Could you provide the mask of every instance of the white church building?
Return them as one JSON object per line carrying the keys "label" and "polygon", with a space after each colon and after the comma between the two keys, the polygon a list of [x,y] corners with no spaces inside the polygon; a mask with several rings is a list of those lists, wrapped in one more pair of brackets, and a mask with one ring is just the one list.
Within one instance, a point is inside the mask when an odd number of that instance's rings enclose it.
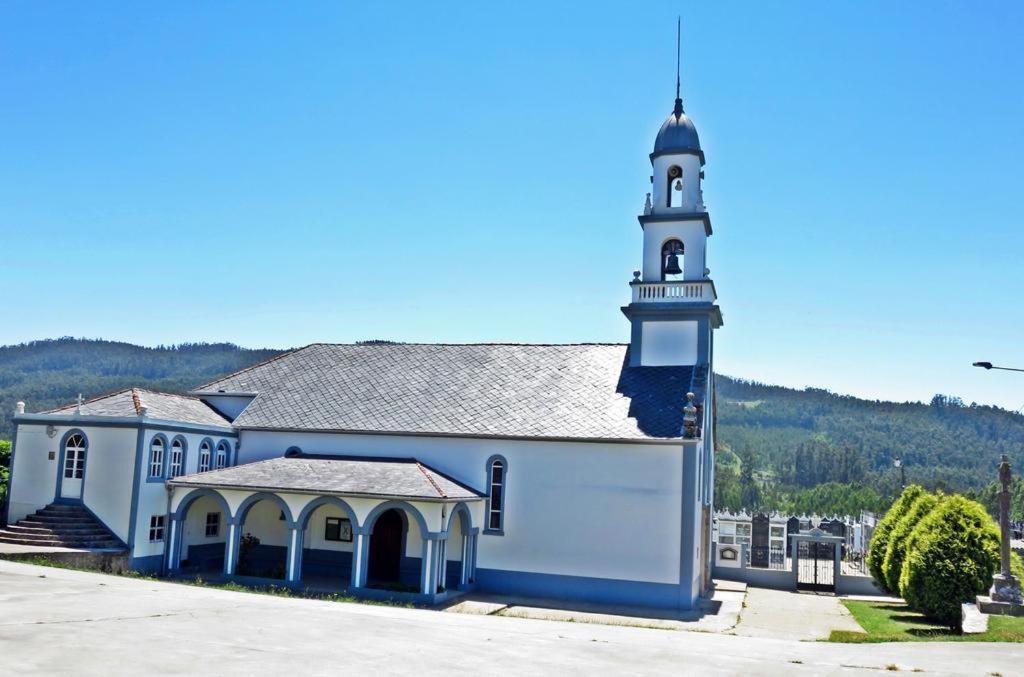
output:
{"label": "white church building", "polygon": [[40,414],[17,410],[7,523],[0,540],[21,543],[105,545],[123,549],[132,569],[171,575],[277,580],[286,585],[340,589],[371,598],[387,596],[433,604],[465,590],[679,609],[692,608],[710,585],[714,430],[713,330],[723,325],[705,255],[712,225],[702,197],[704,153],[677,91],[674,110],[661,127],[651,153],[652,189],[639,220],[642,231],[641,268],[629,283],[631,299],[622,310],[630,325],[628,344],[312,344],[177,395],[132,388]]}

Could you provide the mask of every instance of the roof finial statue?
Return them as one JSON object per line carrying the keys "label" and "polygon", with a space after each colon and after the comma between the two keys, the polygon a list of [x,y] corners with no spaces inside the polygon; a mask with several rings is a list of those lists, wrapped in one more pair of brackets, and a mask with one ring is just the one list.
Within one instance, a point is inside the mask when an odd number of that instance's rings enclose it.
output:
{"label": "roof finial statue", "polygon": [[677,67],[676,90],[676,98],[673,113],[677,119],[682,115],[683,111],[682,102],[680,92],[680,65],[681,43],[681,17],[677,16]]}

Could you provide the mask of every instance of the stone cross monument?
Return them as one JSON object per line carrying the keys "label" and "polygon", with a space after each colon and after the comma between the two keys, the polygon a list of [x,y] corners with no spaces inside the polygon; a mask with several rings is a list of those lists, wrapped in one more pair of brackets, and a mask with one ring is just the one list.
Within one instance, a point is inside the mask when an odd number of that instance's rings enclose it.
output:
{"label": "stone cross monument", "polygon": [[1007,456],[1003,454],[999,468],[999,475],[1001,490],[999,496],[1001,543],[1001,571],[993,576],[993,584],[989,594],[990,599],[994,602],[1015,605],[1020,605],[1024,603],[1019,582],[1011,573],[1010,555],[1010,542],[1011,538],[1010,523],[1010,498],[1011,468]]}

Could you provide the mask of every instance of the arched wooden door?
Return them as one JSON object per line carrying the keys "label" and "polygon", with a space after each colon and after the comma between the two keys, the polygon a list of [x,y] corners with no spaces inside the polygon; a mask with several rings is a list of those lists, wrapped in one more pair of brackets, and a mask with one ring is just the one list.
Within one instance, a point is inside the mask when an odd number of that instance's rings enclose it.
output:
{"label": "arched wooden door", "polygon": [[373,528],[373,532],[370,539],[368,574],[370,582],[399,582],[402,552],[404,525],[401,515],[396,509],[389,509],[379,516]]}

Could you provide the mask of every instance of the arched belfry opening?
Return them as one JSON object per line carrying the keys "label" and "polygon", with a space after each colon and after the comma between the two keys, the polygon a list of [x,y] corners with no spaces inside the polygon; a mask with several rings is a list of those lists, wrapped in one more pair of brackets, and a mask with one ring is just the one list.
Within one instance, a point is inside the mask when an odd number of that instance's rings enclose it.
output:
{"label": "arched belfry opening", "polygon": [[663,244],[661,254],[661,280],[666,281],[679,280],[683,278],[683,267],[684,246],[681,240],[675,239],[670,239]]}
{"label": "arched belfry opening", "polygon": [[681,207],[683,202],[683,173],[681,168],[677,165],[671,165],[667,172],[666,197],[666,207],[673,208]]}

